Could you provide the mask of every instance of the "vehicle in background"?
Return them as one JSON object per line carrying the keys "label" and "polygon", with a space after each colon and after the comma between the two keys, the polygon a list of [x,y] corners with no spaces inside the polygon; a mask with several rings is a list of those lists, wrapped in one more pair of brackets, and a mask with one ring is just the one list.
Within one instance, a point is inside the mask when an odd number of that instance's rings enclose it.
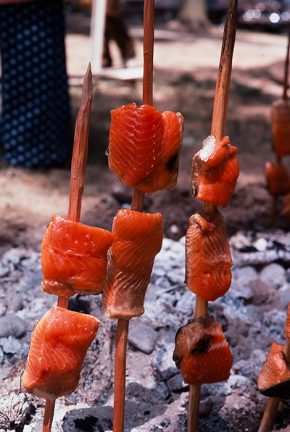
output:
{"label": "vehicle in background", "polygon": [[262,1],[246,0],[241,0],[239,7],[238,26],[245,28],[251,28],[259,30],[281,31],[290,26],[290,0],[266,0]]}

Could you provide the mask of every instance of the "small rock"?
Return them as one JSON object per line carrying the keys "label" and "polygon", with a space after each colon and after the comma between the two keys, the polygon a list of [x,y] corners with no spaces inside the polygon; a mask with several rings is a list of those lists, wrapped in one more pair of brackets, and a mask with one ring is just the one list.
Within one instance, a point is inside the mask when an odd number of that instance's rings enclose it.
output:
{"label": "small rock", "polygon": [[233,299],[242,299],[246,301],[246,302],[250,302],[251,301],[253,297],[253,293],[252,289],[248,286],[243,285],[235,284],[230,291],[230,294]]}
{"label": "small rock", "polygon": [[246,377],[242,375],[237,375],[237,374],[235,375],[231,375],[228,380],[227,383],[228,386],[233,389],[240,389],[244,391],[246,391],[248,387],[250,384],[250,380]]}
{"label": "small rock", "polygon": [[258,278],[248,282],[248,287],[251,288],[253,295],[252,303],[255,305],[259,305],[264,304],[269,300],[270,290],[269,286]]}
{"label": "small rock", "polygon": [[274,309],[270,311],[265,313],[263,317],[263,321],[262,326],[271,338],[279,343],[283,343],[284,335],[284,330],[286,317],[286,313],[278,310]]}
{"label": "small rock", "polygon": [[167,276],[170,281],[174,284],[183,285],[185,284],[185,272],[184,268],[175,268],[167,273]]}
{"label": "small rock", "polygon": [[268,243],[266,239],[261,238],[257,240],[253,243],[253,245],[257,250],[261,252],[266,250],[268,245]]}
{"label": "small rock", "polygon": [[18,338],[22,337],[26,332],[26,325],[24,321],[22,319],[15,315],[10,314],[0,318],[0,338],[3,338],[11,336]]}
{"label": "small rock", "polygon": [[199,407],[199,413],[200,417],[208,417],[212,409],[213,405],[212,399],[211,398],[207,398],[207,399],[201,401]]}
{"label": "small rock", "polygon": [[286,309],[288,305],[289,302],[290,304],[290,289],[289,284],[284,284],[278,291],[278,293],[280,300],[281,307],[284,309]]}
{"label": "small rock", "polygon": [[153,351],[158,335],[158,333],[149,325],[139,321],[136,321],[131,325],[128,339],[131,344],[136,348],[145,353],[149,354]]}
{"label": "small rock", "polygon": [[0,263],[0,277],[4,277],[8,275],[9,274],[9,270],[8,268],[4,266]]}
{"label": "small rock", "polygon": [[167,381],[168,386],[171,392],[180,392],[188,388],[188,385],[184,383],[182,376],[178,373],[172,377]]}
{"label": "small rock", "polygon": [[175,344],[173,343],[167,345],[166,349],[162,348],[158,351],[157,356],[156,365],[157,369],[164,379],[167,380],[169,379],[178,372],[174,362],[172,358],[173,350],[174,352]]}
{"label": "small rock", "polygon": [[4,358],[4,354],[2,349],[0,346],[0,364],[3,364]]}
{"label": "small rock", "polygon": [[257,273],[254,267],[250,266],[246,266],[240,268],[234,269],[233,274],[233,278],[238,281],[239,284],[242,285],[247,285],[249,281],[254,280],[252,279],[257,279]]}
{"label": "small rock", "polygon": [[23,300],[20,294],[15,295],[15,293],[13,292],[8,292],[6,297],[5,300],[6,305],[8,309],[9,310],[14,312],[18,312],[18,311],[23,309]]}
{"label": "small rock", "polygon": [[2,303],[0,303],[0,317],[5,315],[6,311],[7,308],[5,307],[7,306]]}
{"label": "small rock", "polygon": [[250,245],[250,241],[248,237],[247,237],[241,232],[237,232],[235,235],[230,238],[230,245],[236,249],[242,249],[242,248]]}
{"label": "small rock", "polygon": [[283,285],[285,282],[286,277],[285,273],[285,269],[280,265],[275,263],[271,263],[263,268],[260,274],[260,278],[263,282],[267,283],[271,286],[275,287]]}
{"label": "small rock", "polygon": [[233,371],[245,375],[243,376],[251,377],[253,373],[253,369],[252,365],[249,360],[245,360],[244,359],[240,360],[233,365]]}
{"label": "small rock", "polygon": [[176,310],[183,314],[187,316],[192,316],[193,314],[193,309],[194,305],[195,297],[191,291],[186,290],[183,294],[181,298],[178,302],[176,308]]}
{"label": "small rock", "polygon": [[5,338],[0,338],[0,346],[2,346],[3,352],[6,354],[11,354],[13,355],[20,352],[21,348],[21,345],[19,341],[14,338],[10,336],[11,337]]}

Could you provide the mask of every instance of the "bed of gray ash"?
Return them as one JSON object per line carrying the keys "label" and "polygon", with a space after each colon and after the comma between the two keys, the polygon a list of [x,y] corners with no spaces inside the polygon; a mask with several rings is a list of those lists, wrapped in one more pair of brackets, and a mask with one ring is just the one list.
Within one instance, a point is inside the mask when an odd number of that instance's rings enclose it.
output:
{"label": "bed of gray ash", "polygon": [[[238,232],[230,239],[234,261],[232,286],[227,294],[209,306],[210,311],[222,325],[234,355],[234,362],[229,381],[202,387],[200,410],[200,431],[221,432],[234,431],[256,432],[266,399],[257,392],[256,381],[270,344],[274,340],[283,343],[286,306],[290,300],[290,235],[280,231],[269,231],[264,233]],[[188,390],[172,360],[175,334],[180,326],[186,324],[193,314],[194,295],[186,290],[184,282],[184,237],[177,241],[164,239],[163,247],[155,262],[151,283],[147,292],[144,317],[131,320],[130,327],[127,366],[126,407],[126,431],[181,432],[186,430]],[[55,303],[55,297],[43,294],[40,289],[41,273],[39,252],[15,247],[4,254],[0,263],[0,365],[0,430],[31,431],[40,431],[44,401],[19,392],[20,377],[28,351],[31,333],[35,322]],[[97,338],[88,351],[78,388],[73,394],[57,401],[53,431],[108,431],[112,430],[113,398],[113,357],[116,322],[103,317],[100,296],[77,296],[70,301],[70,309],[92,314],[101,319],[101,325]],[[289,430],[290,420],[290,404],[284,401],[280,406],[274,430]]]}

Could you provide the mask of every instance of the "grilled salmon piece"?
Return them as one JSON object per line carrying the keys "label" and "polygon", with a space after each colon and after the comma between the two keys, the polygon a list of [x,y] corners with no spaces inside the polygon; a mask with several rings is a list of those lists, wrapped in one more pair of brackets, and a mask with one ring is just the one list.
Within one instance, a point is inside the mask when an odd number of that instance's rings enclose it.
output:
{"label": "grilled salmon piece", "polygon": [[220,213],[217,210],[213,213],[208,214],[204,211],[193,215],[189,220],[190,225],[186,234],[186,283],[190,291],[191,291],[204,300],[212,301],[224,295],[230,287],[231,281],[231,272],[232,262],[229,244],[224,221]]}
{"label": "grilled salmon piece", "polygon": [[192,182],[193,196],[202,201],[226,207],[234,191],[239,173],[239,165],[237,157],[237,148],[231,145],[228,136],[224,137],[222,141],[217,144],[213,136],[209,136],[204,140],[202,149],[194,155],[192,162]]}
{"label": "grilled salmon piece", "polygon": [[262,370],[258,378],[257,382],[259,391],[266,396],[271,397],[290,398],[290,370],[289,365],[287,361],[283,352],[283,346],[274,342],[271,346],[266,361],[263,366]]}
{"label": "grilled salmon piece", "polygon": [[99,228],[93,227],[65,219],[59,216],[53,216],[52,221],[49,225],[43,239],[41,260],[43,273],[42,289],[47,293],[65,297],[71,296],[77,293],[99,294],[102,290],[105,284],[107,265],[107,253],[113,241],[113,236],[109,231]]}
{"label": "grilled salmon piece", "polygon": [[160,213],[153,214],[143,213],[127,209],[119,210],[114,220],[112,231],[114,239],[109,256],[108,276],[106,285],[103,296],[103,306],[107,315],[111,318],[124,319],[129,319],[144,313],[144,299],[147,287],[149,283],[155,256],[161,250],[163,235],[162,217]]}
{"label": "grilled salmon piece", "polygon": [[182,138],[183,122],[183,116],[179,113],[168,112],[160,113],[155,107],[148,105],[141,105],[139,108],[134,102],[111,111],[111,122],[109,140],[109,167],[120,179],[126,186],[138,189],[149,194],[162,189],[169,189],[175,186],[177,179],[178,170],[179,154]]}
{"label": "grilled salmon piece", "polygon": [[75,390],[79,381],[81,368],[88,348],[95,337],[99,326],[99,321],[94,317],[62,308],[58,307],[54,307],[45,314],[37,324],[32,335],[30,348],[24,372],[21,379],[21,389],[25,392],[31,393],[37,396],[52,400],[64,395],[68,394]]}
{"label": "grilled salmon piece", "polygon": [[290,101],[288,100],[281,99],[274,102],[272,106],[271,112],[272,124],[272,137],[273,151],[280,157],[285,156],[290,154]]}
{"label": "grilled salmon piece", "polygon": [[268,190],[271,195],[276,196],[287,194],[290,190],[290,176],[288,171],[286,167],[281,164],[275,164],[271,162],[266,162],[265,167],[265,171],[267,186]]}
{"label": "grilled salmon piece", "polygon": [[173,359],[181,373],[185,382],[189,384],[195,384],[212,383],[222,381],[228,379],[233,360],[229,346],[222,331],[221,324],[217,323],[212,316],[208,315],[197,319],[180,328],[177,332],[175,340],[175,350],[173,355]]}

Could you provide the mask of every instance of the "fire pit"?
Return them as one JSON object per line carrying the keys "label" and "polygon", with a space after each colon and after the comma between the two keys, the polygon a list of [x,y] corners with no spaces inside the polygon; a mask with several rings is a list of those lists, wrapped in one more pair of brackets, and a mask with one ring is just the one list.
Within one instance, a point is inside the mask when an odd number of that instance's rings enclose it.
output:
{"label": "fire pit", "polygon": [[[226,295],[210,305],[209,310],[221,324],[234,356],[234,363],[228,382],[201,386],[200,424],[201,430],[218,431],[246,430],[251,431],[257,429],[266,399],[257,390],[256,381],[272,340],[283,343],[286,304],[290,301],[289,283],[290,279],[290,235],[280,230],[273,230],[268,232],[238,231],[230,240],[234,262],[232,286]],[[192,318],[195,296],[186,290],[184,282],[185,253],[184,238],[176,241],[165,238],[161,252],[156,258],[150,286],[146,296],[144,317],[132,320],[129,337],[128,360],[128,375],[126,391],[126,431],[186,431],[188,388],[184,383],[172,359],[176,329]],[[43,407],[44,401],[19,392],[20,375],[28,352],[31,333],[35,323],[55,302],[54,297],[45,295],[40,291],[41,273],[39,253],[31,249],[13,248],[5,253],[0,262],[1,287],[0,336],[0,374],[2,381],[0,392],[0,430],[33,431],[41,430]],[[101,320],[100,332],[90,348],[85,362],[80,383],[76,391],[69,396],[58,399],[54,431],[112,431],[113,397],[112,379],[113,371],[113,349],[115,341],[109,336],[115,334],[116,322],[103,317],[100,296],[75,296],[70,301],[70,309],[94,315]],[[290,422],[289,403],[283,401],[280,408],[283,412],[277,416],[275,426],[278,430]]]}

